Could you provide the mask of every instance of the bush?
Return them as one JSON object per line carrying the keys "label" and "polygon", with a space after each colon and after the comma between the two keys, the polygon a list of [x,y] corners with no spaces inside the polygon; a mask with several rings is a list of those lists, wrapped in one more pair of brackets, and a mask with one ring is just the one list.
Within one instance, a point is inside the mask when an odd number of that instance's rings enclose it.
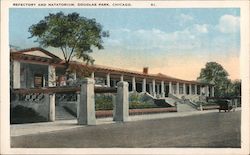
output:
{"label": "bush", "polygon": [[130,102],[129,105],[129,109],[137,109],[152,108],[161,108],[159,106],[150,104],[146,102]]}
{"label": "bush", "polygon": [[[138,93],[133,93],[129,95],[129,109],[136,109],[153,108],[161,108],[161,106],[157,106],[157,105],[153,103],[153,100],[145,98],[144,95],[142,95]],[[113,106],[112,95],[103,94],[99,94],[95,96],[95,109],[98,110],[112,110],[113,108]]]}
{"label": "bush", "polygon": [[42,122],[46,122],[47,120],[47,119],[39,115],[36,111],[31,108],[26,107],[19,105],[13,108],[11,108],[10,114],[10,118],[11,124],[18,124],[29,123]]}
{"label": "bush", "polygon": [[148,97],[144,94],[142,92],[142,94],[135,92],[134,92],[130,94],[129,97],[129,109],[137,109],[152,108],[160,108],[160,106],[158,106],[155,104],[154,103],[153,99],[152,99]]}
{"label": "bush", "polygon": [[112,97],[113,96],[104,94],[102,95],[96,95],[95,98],[95,109],[98,110],[112,110],[113,108],[113,104]]}
{"label": "bush", "polygon": [[201,106],[199,105],[206,106],[210,106],[219,105],[217,103],[212,101],[207,102],[203,102],[200,101],[196,102],[197,106]]}

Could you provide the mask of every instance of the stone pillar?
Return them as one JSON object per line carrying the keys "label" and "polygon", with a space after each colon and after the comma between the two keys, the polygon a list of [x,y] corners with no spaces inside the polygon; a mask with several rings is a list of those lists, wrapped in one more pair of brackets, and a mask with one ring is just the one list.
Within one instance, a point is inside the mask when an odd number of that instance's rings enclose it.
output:
{"label": "stone pillar", "polygon": [[203,107],[201,102],[200,105],[200,111],[203,111]]}
{"label": "stone pillar", "polygon": [[51,87],[56,86],[56,75],[55,66],[49,65],[48,68],[48,86]]}
{"label": "stone pillar", "polygon": [[81,95],[80,92],[77,92],[77,106],[76,104],[77,110],[76,108],[77,112],[77,116],[79,116],[79,111],[80,111],[78,107],[79,107]]}
{"label": "stone pillar", "polygon": [[123,74],[122,76],[121,74],[120,81],[124,81],[124,79]]}
{"label": "stone pillar", "polygon": [[197,95],[197,85],[195,83],[195,95]]}
{"label": "stone pillar", "polygon": [[169,93],[172,94],[172,82],[169,82]]}
{"label": "stone pillar", "polygon": [[161,81],[161,94],[164,99],[165,96],[165,88],[164,81]]}
{"label": "stone pillar", "polygon": [[211,96],[214,97],[214,86],[212,86],[211,91]]}
{"label": "stone pillar", "polygon": [[142,92],[146,92],[146,79],[144,77],[142,85]]}
{"label": "stone pillar", "polygon": [[110,87],[110,75],[109,72],[106,76],[107,87]]}
{"label": "stone pillar", "polygon": [[132,77],[132,91],[136,91],[136,82],[135,77]]}
{"label": "stone pillar", "polygon": [[153,97],[156,97],[155,84],[155,80],[153,78],[152,83],[152,87]]}
{"label": "stone pillar", "polygon": [[192,95],[192,84],[189,84],[189,95]]}
{"label": "stone pillar", "polygon": [[113,110],[113,120],[114,120],[116,112],[116,98],[117,94],[112,94],[112,98]]}
{"label": "stone pillar", "polygon": [[54,122],[55,120],[55,94],[48,94],[49,100],[49,121]]}
{"label": "stone pillar", "polygon": [[13,63],[13,88],[20,88],[21,83],[20,76],[20,62],[14,60]]}
{"label": "stone pillar", "polygon": [[79,112],[77,118],[78,124],[81,125],[94,125],[96,124],[95,107],[94,89],[94,85],[95,83],[94,79],[90,78],[87,78],[83,80],[81,84],[80,101],[79,105],[78,106]]}
{"label": "stone pillar", "polygon": [[183,94],[186,95],[187,94],[186,91],[186,85],[187,84],[183,83]]}
{"label": "stone pillar", "polygon": [[117,91],[116,101],[114,109],[115,109],[113,120],[116,121],[121,121],[123,122],[128,121],[129,115],[129,99],[128,86],[128,82],[123,81],[119,81],[117,85],[118,86]]}
{"label": "stone pillar", "polygon": [[176,94],[180,94],[179,89],[179,82],[177,82],[176,85]]}
{"label": "stone pillar", "polygon": [[95,77],[95,73],[93,71],[91,74],[91,78],[94,79]]}
{"label": "stone pillar", "polygon": [[[53,87],[56,86],[56,75],[55,66],[49,65],[48,68],[48,85],[49,87]],[[49,121],[53,121],[51,122],[55,121],[55,93],[51,94],[49,94],[49,102],[50,108]]]}

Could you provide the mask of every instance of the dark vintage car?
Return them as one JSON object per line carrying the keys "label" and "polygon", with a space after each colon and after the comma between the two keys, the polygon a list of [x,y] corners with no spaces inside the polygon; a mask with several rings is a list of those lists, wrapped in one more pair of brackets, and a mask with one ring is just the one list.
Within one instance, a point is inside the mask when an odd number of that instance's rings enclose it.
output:
{"label": "dark vintage car", "polygon": [[222,99],[224,100],[220,99],[222,100],[217,100],[217,104],[219,105],[219,113],[222,109],[223,110],[226,112],[228,112],[233,109],[233,106],[231,102],[229,101],[231,100]]}

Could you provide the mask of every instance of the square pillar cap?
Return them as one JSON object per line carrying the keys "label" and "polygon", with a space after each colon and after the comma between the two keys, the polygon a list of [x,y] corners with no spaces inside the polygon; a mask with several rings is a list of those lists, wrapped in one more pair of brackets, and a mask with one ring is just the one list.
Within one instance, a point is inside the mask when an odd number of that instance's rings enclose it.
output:
{"label": "square pillar cap", "polygon": [[128,87],[128,82],[124,81],[119,81],[117,84],[118,87]]}
{"label": "square pillar cap", "polygon": [[81,84],[95,84],[95,80],[92,78],[85,78],[81,80]]}

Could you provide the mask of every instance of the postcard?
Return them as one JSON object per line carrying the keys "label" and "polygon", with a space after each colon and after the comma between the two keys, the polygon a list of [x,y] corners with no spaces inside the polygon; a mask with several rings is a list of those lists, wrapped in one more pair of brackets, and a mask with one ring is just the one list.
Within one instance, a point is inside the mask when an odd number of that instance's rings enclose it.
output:
{"label": "postcard", "polygon": [[181,154],[249,154],[249,31],[249,1],[82,1],[78,0],[66,1],[54,1],[2,0],[1,6],[1,154]]}

